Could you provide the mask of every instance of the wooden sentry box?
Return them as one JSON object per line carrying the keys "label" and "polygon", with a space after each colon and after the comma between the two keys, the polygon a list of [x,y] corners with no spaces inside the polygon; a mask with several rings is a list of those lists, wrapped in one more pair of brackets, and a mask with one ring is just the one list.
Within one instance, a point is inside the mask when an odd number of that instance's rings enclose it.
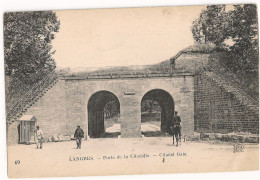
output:
{"label": "wooden sentry box", "polygon": [[19,130],[19,143],[31,144],[30,143],[30,142],[34,142],[35,138],[35,132],[37,121],[36,117],[32,115],[24,115],[17,121],[20,121]]}

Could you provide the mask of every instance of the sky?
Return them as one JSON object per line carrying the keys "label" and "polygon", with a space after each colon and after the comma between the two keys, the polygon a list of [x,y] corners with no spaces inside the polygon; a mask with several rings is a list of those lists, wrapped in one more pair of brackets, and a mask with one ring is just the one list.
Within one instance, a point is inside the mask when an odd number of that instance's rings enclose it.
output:
{"label": "sky", "polygon": [[53,50],[56,50],[54,57],[58,67],[66,68],[64,67],[78,68],[116,66],[143,65],[159,63],[173,56],[183,49],[194,44],[191,31],[192,22],[198,17],[201,11],[206,6],[185,6],[181,7],[164,7],[142,8],[99,9],[91,10],[77,10],[55,11],[61,23],[60,29],[52,43],[53,45]]}

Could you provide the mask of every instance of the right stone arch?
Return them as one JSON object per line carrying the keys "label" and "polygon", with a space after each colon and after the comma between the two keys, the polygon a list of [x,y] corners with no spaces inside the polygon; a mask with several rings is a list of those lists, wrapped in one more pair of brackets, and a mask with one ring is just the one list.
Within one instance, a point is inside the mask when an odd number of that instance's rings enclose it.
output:
{"label": "right stone arch", "polygon": [[[170,131],[170,124],[169,124],[175,110],[174,101],[171,95],[167,91],[160,89],[153,89],[149,91],[145,93],[146,94],[142,97],[141,104],[141,106],[144,101],[150,100],[154,101],[159,104],[159,105],[161,109],[161,131],[164,132],[169,133]],[[141,116],[141,120],[142,122],[142,118]]]}

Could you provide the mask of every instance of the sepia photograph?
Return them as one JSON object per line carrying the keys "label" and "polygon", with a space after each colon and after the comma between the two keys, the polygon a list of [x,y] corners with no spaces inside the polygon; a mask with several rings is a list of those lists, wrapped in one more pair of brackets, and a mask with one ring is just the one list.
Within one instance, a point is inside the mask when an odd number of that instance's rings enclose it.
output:
{"label": "sepia photograph", "polygon": [[222,4],[218,5],[143,7],[90,9],[31,11],[12,11],[3,13],[4,76],[5,86],[5,106],[8,178],[29,178],[52,177],[128,175],[148,174],[191,173],[218,172],[259,171],[259,53],[257,4]]}

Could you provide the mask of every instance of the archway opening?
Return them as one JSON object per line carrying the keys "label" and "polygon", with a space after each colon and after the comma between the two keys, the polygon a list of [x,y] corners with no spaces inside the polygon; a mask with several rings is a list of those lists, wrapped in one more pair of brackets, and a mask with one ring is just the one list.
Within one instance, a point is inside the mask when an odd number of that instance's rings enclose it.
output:
{"label": "archway opening", "polygon": [[143,97],[141,103],[141,131],[143,135],[147,137],[162,136],[167,136],[170,131],[170,124],[169,124],[174,112],[174,103],[173,99],[169,93],[163,90],[159,89],[154,89],[152,90],[147,92]]}
{"label": "archway opening", "polygon": [[113,137],[117,137],[121,134],[120,121],[120,104],[118,99],[115,94],[112,93],[108,91],[101,91],[97,92],[91,96],[88,102],[88,135],[92,138],[102,138]]}

